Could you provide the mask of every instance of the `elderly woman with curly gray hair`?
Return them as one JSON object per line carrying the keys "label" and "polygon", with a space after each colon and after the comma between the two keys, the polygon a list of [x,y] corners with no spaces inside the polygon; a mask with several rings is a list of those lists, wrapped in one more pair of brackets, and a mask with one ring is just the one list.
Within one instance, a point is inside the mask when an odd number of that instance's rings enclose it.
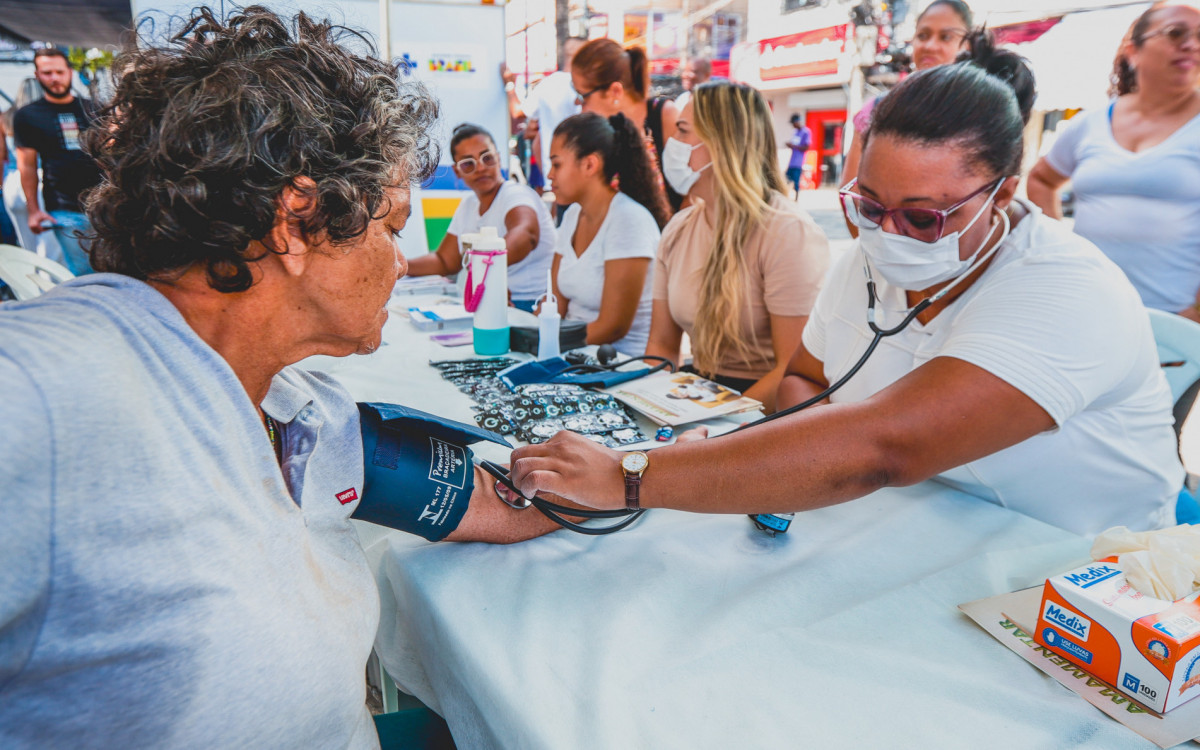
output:
{"label": "elderly woman with curly gray hair", "polygon": [[[90,256],[98,274],[66,283],[35,300],[0,306],[0,727],[0,747],[376,747],[378,740],[365,704],[364,669],[378,622],[379,602],[372,576],[349,519],[363,490],[364,460],[358,408],[337,382],[292,366],[310,354],[348,355],[378,348],[391,289],[407,265],[394,240],[409,216],[410,185],[426,177],[438,160],[429,134],[438,106],[421,88],[399,84],[396,67],[374,58],[361,37],[302,15],[288,22],[261,7],[249,7],[223,19],[201,8],[169,42],[132,47],[118,60],[116,94],[86,144],[106,177],[85,203],[95,230]],[[450,540],[514,541],[546,532],[551,524],[496,503],[489,482],[480,482]]]}

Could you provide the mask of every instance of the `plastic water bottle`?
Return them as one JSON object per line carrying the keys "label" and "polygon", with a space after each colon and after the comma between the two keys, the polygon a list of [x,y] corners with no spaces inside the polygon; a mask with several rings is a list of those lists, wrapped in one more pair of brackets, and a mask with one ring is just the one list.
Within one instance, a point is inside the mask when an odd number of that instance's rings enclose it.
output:
{"label": "plastic water bottle", "polygon": [[547,269],[547,281],[546,292],[541,301],[541,308],[538,316],[539,326],[538,350],[537,359],[542,360],[553,358],[560,356],[560,329],[561,317],[559,313],[557,300],[553,292],[551,271]]}
{"label": "plastic water bottle", "polygon": [[464,299],[465,308],[474,315],[473,324],[474,350],[478,355],[500,355],[508,352],[510,334],[507,315],[508,296],[507,283],[507,251],[505,242],[494,227],[483,227],[473,239],[468,257],[468,276]]}

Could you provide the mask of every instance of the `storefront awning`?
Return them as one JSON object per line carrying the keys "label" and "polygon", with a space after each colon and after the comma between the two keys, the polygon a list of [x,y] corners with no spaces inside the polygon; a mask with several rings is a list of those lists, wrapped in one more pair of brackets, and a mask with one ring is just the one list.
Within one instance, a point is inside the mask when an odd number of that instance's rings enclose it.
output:
{"label": "storefront awning", "polygon": [[0,29],[25,40],[49,42],[59,46],[94,47],[119,46],[123,32],[132,25],[130,0],[0,0]]}
{"label": "storefront awning", "polygon": [[730,76],[733,80],[749,84],[765,91],[772,90],[838,86],[848,82],[855,55],[854,27],[848,23],[836,26],[824,28],[736,45],[731,53],[730,64]]}

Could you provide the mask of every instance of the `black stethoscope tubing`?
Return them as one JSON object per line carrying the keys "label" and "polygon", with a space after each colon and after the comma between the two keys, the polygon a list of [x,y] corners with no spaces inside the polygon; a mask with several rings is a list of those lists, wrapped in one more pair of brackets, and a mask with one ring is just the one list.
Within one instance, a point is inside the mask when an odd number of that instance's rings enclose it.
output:
{"label": "black stethoscope tubing", "polygon": [[[537,509],[553,521],[566,529],[587,535],[602,535],[622,530],[637,520],[645,510],[601,510],[570,508],[551,502],[537,496],[527,497],[515,486],[504,467],[482,459],[478,464],[512,493]],[[935,302],[937,298],[926,298],[910,309],[901,322],[892,328],[881,328],[877,325],[875,310],[877,299],[874,281],[868,278],[868,324],[874,335],[872,340],[855,365],[834,383],[815,396],[801,403],[744,425],[740,429],[746,429],[792,414],[821,402],[839,389],[861,369],[882,339],[900,333],[922,312]],[[589,519],[603,519],[624,518],[620,522],[606,526],[585,526],[566,520],[564,514]],[[641,357],[636,359],[658,359],[662,361],[650,370],[655,372],[668,367],[674,372],[675,365],[665,358]],[[608,366],[581,365],[577,371],[594,372],[616,369]]]}
{"label": "black stethoscope tubing", "polygon": [[[641,516],[644,510],[602,510],[571,508],[556,504],[537,496],[529,497],[522,494],[515,485],[504,468],[487,460],[481,460],[478,465],[518,497],[526,501],[557,524],[569,530],[586,535],[601,535],[621,530],[629,526]],[[570,515],[590,519],[600,519],[623,518],[621,522],[605,526],[590,527],[574,523],[566,519],[563,515]]]}
{"label": "black stethoscope tubing", "polygon": [[872,340],[857,362],[842,377],[818,394],[798,404],[744,425],[739,430],[763,424],[790,415],[821,402],[838,390],[856,374],[866,362],[882,339],[900,333],[922,312],[927,309],[936,301],[937,297],[926,298],[910,309],[901,322],[892,328],[880,328],[877,323],[875,310],[877,299],[875,284],[872,279],[867,279],[868,299],[868,310],[867,314],[868,324],[874,335]]}

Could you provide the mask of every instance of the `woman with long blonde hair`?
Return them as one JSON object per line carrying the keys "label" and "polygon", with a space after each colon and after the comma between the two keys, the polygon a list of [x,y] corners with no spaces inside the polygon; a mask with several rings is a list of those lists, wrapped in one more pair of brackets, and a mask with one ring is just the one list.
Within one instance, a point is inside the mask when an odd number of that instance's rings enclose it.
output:
{"label": "woman with long blonde hair", "polygon": [[684,332],[691,338],[694,371],[762,401],[768,410],[773,409],[776,388],[797,345],[829,261],[828,239],[807,213],[783,197],[784,183],[777,161],[770,111],[761,93],[748,86],[721,81],[697,87],[679,117],[676,135],[667,141],[663,158],[664,174],[677,191],[690,197],[692,204],[677,214],[664,230],[655,269],[652,320],[647,353],[678,360]]}

